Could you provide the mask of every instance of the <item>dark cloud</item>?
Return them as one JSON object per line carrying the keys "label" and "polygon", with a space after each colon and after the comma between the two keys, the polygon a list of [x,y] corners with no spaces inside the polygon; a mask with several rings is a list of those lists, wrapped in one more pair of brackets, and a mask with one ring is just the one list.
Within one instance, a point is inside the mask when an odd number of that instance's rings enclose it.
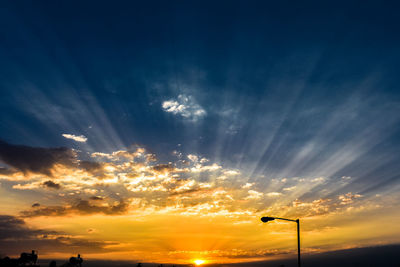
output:
{"label": "dark cloud", "polygon": [[46,187],[54,189],[59,189],[61,188],[60,184],[54,183],[53,181],[49,180],[47,181],[46,181],[42,184]]}
{"label": "dark cloud", "polygon": [[41,205],[39,203],[36,203],[32,204],[32,206],[33,208],[38,207]]}
{"label": "dark cloud", "polygon": [[159,164],[157,165],[156,165],[152,167],[154,171],[158,172],[162,172],[173,171],[175,170],[174,166],[171,165],[173,164]]}
{"label": "dark cloud", "polygon": [[79,164],[79,168],[84,170],[91,174],[97,178],[100,179],[104,178],[104,163],[91,161],[80,161]]}
{"label": "dark cloud", "polygon": [[118,244],[114,242],[103,242],[87,240],[79,238],[72,237],[59,232],[28,228],[23,220],[13,216],[5,215],[0,215],[0,254],[5,255],[19,254],[24,250],[28,250],[32,249],[49,252],[70,252],[73,250],[77,250],[83,253],[88,253],[92,252],[105,251],[105,245]]}
{"label": "dark cloud", "polygon": [[94,173],[99,172],[103,170],[103,168],[102,164],[98,162],[88,161],[80,161],[79,163],[79,167],[89,172]]}
{"label": "dark cloud", "polygon": [[9,168],[1,167],[0,168],[0,175],[10,175],[14,173],[16,171],[14,170]]}
{"label": "dark cloud", "polygon": [[294,251],[287,250],[269,249],[270,250],[258,251],[245,251],[237,250],[232,253],[229,252],[218,255],[219,257],[236,258],[240,259],[243,258],[256,258],[273,256],[282,255],[293,254]]}
{"label": "dark cloud", "polygon": [[45,174],[45,175],[52,176],[52,169],[55,164],[60,164],[68,166],[74,165],[76,161],[76,153],[71,149],[63,147],[55,148],[49,148],[33,147],[21,145],[17,145],[9,144],[3,141],[0,141],[0,160],[5,163],[25,173],[30,172]]}
{"label": "dark cloud", "polygon": [[23,211],[21,211],[21,215],[24,217],[28,217],[45,216],[59,216],[66,215],[68,212],[66,207],[60,206],[50,206],[46,207],[37,207],[34,209]]}
{"label": "dark cloud", "polygon": [[78,204],[74,207],[72,207],[81,213],[89,214],[94,213],[103,213],[108,215],[117,214],[121,214],[127,211],[128,205],[122,199],[118,204],[104,207],[105,206],[100,206],[92,205],[86,200],[82,200],[78,202]]}
{"label": "dark cloud", "polygon": [[199,188],[186,189],[188,190],[180,191],[172,191],[170,192],[170,196],[187,195],[188,195],[200,192],[204,192],[204,193],[212,191],[213,189],[206,188],[206,189],[198,187]]}
{"label": "dark cloud", "polygon": [[71,206],[57,206],[39,207],[21,212],[21,216],[26,217],[49,216],[63,216],[68,214],[72,214],[76,213],[81,214],[93,214],[100,213],[108,215],[121,214],[125,213],[128,208],[128,204],[122,200],[118,203],[114,205],[105,206],[101,206],[95,205],[90,204],[88,200],[80,200]]}
{"label": "dark cloud", "polygon": [[20,219],[13,216],[4,215],[0,215],[0,243],[2,240],[6,240],[11,238],[15,240],[30,238],[42,234],[44,234],[44,232],[40,230],[31,230],[27,228],[26,229],[25,223],[24,221]]}
{"label": "dark cloud", "polygon": [[94,201],[100,200],[104,200],[104,197],[98,196],[93,196],[89,198],[91,199],[89,200],[96,200]]}

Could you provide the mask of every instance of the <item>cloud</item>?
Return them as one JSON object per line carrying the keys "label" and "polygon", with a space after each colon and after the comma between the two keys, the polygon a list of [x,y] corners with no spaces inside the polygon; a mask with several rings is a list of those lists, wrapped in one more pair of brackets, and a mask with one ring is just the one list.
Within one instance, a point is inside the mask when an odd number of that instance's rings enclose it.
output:
{"label": "cloud", "polygon": [[300,216],[304,218],[319,215],[324,215],[336,210],[337,212],[337,204],[331,201],[333,199],[325,199],[319,198],[321,199],[317,199],[310,201],[302,201],[298,199],[293,200],[289,205],[285,206],[280,206],[279,211],[287,217],[296,217]]}
{"label": "cloud", "polygon": [[162,109],[166,112],[167,112],[184,117],[184,118],[192,121],[196,121],[203,117],[207,114],[205,110],[195,101],[193,97],[189,96],[181,95],[180,94],[176,100],[168,100],[163,102],[162,105]]}
{"label": "cloud", "polygon": [[59,164],[69,166],[76,164],[76,153],[71,149],[63,147],[55,148],[49,148],[33,147],[21,145],[17,145],[9,144],[3,141],[0,141],[0,160],[9,165],[25,173],[30,172],[44,174],[48,176],[52,176],[52,169],[54,165]]}
{"label": "cloud", "polygon": [[282,193],[278,192],[270,192],[266,194],[268,197],[277,197],[282,195]]}
{"label": "cloud", "polygon": [[81,213],[87,214],[102,213],[108,215],[122,214],[126,212],[128,209],[128,204],[126,203],[122,200],[120,200],[120,202],[113,205],[107,206],[102,206],[92,205],[86,200],[81,200],[73,208]]}
{"label": "cloud", "polygon": [[[247,250],[241,249],[221,250],[216,249],[212,250],[207,250],[200,252],[206,255],[211,258],[215,259],[216,258],[222,258],[241,259],[260,258],[268,256],[273,256],[291,254],[294,252],[290,250],[276,249],[259,249]],[[169,254],[172,255],[176,255],[178,258],[181,253],[182,255],[186,254],[193,255],[190,257],[195,257],[200,253],[197,251],[190,251],[184,250],[186,251],[170,251]],[[262,266],[259,262],[253,265],[247,261],[245,264],[239,264],[236,266]],[[227,265],[221,265],[224,266],[229,266]]]}
{"label": "cloud", "polygon": [[244,189],[250,188],[255,184],[253,183],[249,183],[247,182],[246,184],[241,187]]}
{"label": "cloud", "polygon": [[68,214],[67,209],[69,208],[62,206],[51,206],[45,207],[39,206],[41,207],[34,207],[35,209],[28,210],[22,211],[20,213],[22,217],[28,217],[47,216],[63,216]]}
{"label": "cloud", "polygon": [[[19,171],[10,172],[6,171],[2,178],[6,186],[18,194],[22,194],[21,190],[31,190],[45,198],[39,202],[42,205],[23,210],[20,214],[24,217],[85,215],[96,214],[115,215],[133,213],[140,211],[146,214],[153,212],[165,212],[184,215],[189,214],[195,214],[203,216],[213,216],[222,215],[227,213],[238,218],[244,214],[254,214],[272,205],[278,209],[267,211],[275,213],[301,214],[305,216],[330,212],[337,208],[344,209],[349,207],[346,203],[351,203],[357,196],[347,195],[331,197],[334,201],[327,202],[316,199],[306,193],[315,186],[321,186],[319,182],[315,183],[314,177],[304,178],[299,177],[272,179],[268,187],[262,186],[256,178],[251,183],[239,170],[229,169],[193,154],[188,154],[181,156],[189,160],[164,163],[160,162],[150,162],[146,160],[147,154],[144,149],[136,149],[131,151],[122,150],[106,153],[97,152],[89,154],[94,161],[80,160],[75,155],[71,160],[71,167],[56,163],[49,170],[57,180],[49,178],[41,174],[33,173],[26,175]],[[63,204],[55,204],[50,199],[59,199]],[[30,205],[39,199],[30,199]]]}
{"label": "cloud", "polygon": [[93,175],[97,177],[102,177],[104,174],[104,163],[97,162],[91,161],[80,161],[79,163],[79,167],[84,170]]}
{"label": "cloud", "polygon": [[151,161],[154,159],[155,155],[146,153],[146,149],[141,147],[136,147],[136,149],[131,151],[121,150],[110,153],[97,152],[91,153],[91,157],[95,158],[106,159],[113,161],[128,160],[133,160],[137,159],[142,158],[146,159],[146,161]]}
{"label": "cloud", "polygon": [[54,183],[53,181],[49,180],[47,182],[46,180],[43,184],[43,186],[54,189],[59,189],[61,188],[60,184]]}
{"label": "cloud", "polygon": [[186,157],[191,161],[193,162],[197,162],[198,160],[198,156],[190,154]]}
{"label": "cloud", "polygon": [[[110,205],[93,205],[87,200],[80,200],[72,205],[63,206],[59,206],[35,207],[29,210],[22,211],[20,212],[21,216],[26,217],[51,216],[64,216],[70,214],[100,214],[111,215],[122,214],[127,212],[129,205],[123,200],[121,200],[117,203]],[[95,199],[91,198],[91,200],[101,200],[99,199]]]}
{"label": "cloud", "polygon": [[292,187],[286,187],[282,189],[285,191],[294,191],[296,188],[296,186],[290,186]]}
{"label": "cloud", "polygon": [[171,172],[175,170],[175,167],[170,164],[158,164],[154,166],[153,165],[152,169],[157,172],[160,173]]}
{"label": "cloud", "polygon": [[99,201],[104,200],[104,197],[98,196],[94,196],[90,197],[90,201],[91,200]]}
{"label": "cloud", "polygon": [[82,135],[76,136],[78,135],[68,134],[62,134],[62,136],[68,139],[71,139],[77,142],[81,142],[85,143],[88,139],[86,136]]}
{"label": "cloud", "polygon": [[0,215],[0,241],[10,239],[8,238],[16,239],[25,238],[35,236],[39,234],[43,234],[43,232],[39,230],[31,230],[27,228],[25,228],[25,223],[24,221],[13,216],[4,215]]}
{"label": "cloud", "polygon": [[9,168],[0,167],[0,175],[10,175],[16,172],[14,171],[16,170],[13,170]]}
{"label": "cloud", "polygon": [[348,193],[343,195],[339,195],[338,198],[340,200],[340,204],[343,205],[351,204],[354,200],[354,199],[362,197],[362,195],[358,194],[354,194],[350,192]]}
{"label": "cloud", "polygon": [[[206,204],[212,201],[217,201],[212,210],[213,214],[227,209],[236,210],[235,199],[243,199],[240,184],[237,184],[237,193],[233,192],[235,187],[231,180],[240,179],[239,171],[228,169],[197,156],[197,160],[185,162],[154,163],[146,160],[147,153],[142,149],[131,152],[125,151],[119,151],[108,153],[98,153],[88,154],[97,161],[80,160],[75,157],[73,167],[58,165],[49,170],[57,180],[35,173],[24,176],[22,172],[18,172],[2,177],[8,183],[10,190],[31,190],[38,194],[45,195],[47,199],[58,199],[68,204],[56,205],[41,201],[40,205],[22,211],[21,215],[25,217],[46,216],[67,216],[71,214],[104,214],[111,215],[132,212],[137,208],[162,210],[171,208],[169,203],[171,199],[180,204],[179,208],[174,208],[176,213],[185,212],[188,207],[193,213],[201,210],[202,204]],[[227,188],[224,194],[212,195],[225,187]],[[132,204],[131,199],[140,199],[140,204]],[[200,204],[199,209],[192,207],[196,204]],[[227,177],[223,180],[218,178],[222,175]],[[112,202],[123,198],[126,201]],[[57,190],[43,190],[43,188],[50,189],[59,189]],[[108,198],[101,199],[104,195]],[[37,199],[31,199],[32,203]],[[206,217],[208,212],[203,213]]]}
{"label": "cloud", "polygon": [[249,194],[248,197],[244,198],[248,200],[253,199],[261,199],[263,197],[263,193],[253,190],[249,190],[248,193]]}
{"label": "cloud", "polygon": [[318,177],[313,179],[310,181],[317,183],[323,182],[327,179],[323,177]]}
{"label": "cloud", "polygon": [[21,253],[21,244],[24,244],[24,248],[34,248],[39,251],[54,252],[58,253],[63,252],[70,253],[71,249],[80,251],[82,253],[88,253],[101,251],[105,251],[107,246],[118,243],[106,241],[102,242],[89,240],[64,234],[65,233],[54,231],[29,228],[23,220],[14,216],[4,215],[0,215],[0,246],[2,254],[9,255],[17,254]]}

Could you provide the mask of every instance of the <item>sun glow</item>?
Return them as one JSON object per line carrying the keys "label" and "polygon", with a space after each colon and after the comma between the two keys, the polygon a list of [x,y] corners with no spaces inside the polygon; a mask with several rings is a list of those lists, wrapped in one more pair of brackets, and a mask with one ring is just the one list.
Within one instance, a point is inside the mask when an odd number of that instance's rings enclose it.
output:
{"label": "sun glow", "polygon": [[205,260],[197,259],[195,261],[194,259],[194,263],[198,266],[201,265],[205,263]]}

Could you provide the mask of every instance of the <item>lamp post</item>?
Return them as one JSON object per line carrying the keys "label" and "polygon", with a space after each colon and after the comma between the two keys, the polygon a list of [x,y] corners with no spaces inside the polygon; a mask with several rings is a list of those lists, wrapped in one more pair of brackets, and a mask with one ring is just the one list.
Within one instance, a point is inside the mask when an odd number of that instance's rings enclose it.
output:
{"label": "lamp post", "polygon": [[276,217],[263,217],[262,216],[261,221],[265,223],[269,221],[272,221],[276,219],[279,220],[283,220],[287,221],[296,222],[297,224],[297,238],[298,256],[298,267],[301,267],[300,252],[300,220],[298,219],[295,220],[282,218]]}

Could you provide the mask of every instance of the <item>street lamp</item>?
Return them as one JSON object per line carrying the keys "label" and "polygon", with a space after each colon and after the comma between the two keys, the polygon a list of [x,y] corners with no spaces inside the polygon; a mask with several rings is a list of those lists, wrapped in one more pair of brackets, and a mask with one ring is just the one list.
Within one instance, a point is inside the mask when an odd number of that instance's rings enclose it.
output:
{"label": "street lamp", "polygon": [[269,221],[272,221],[276,219],[279,220],[283,220],[287,221],[296,222],[297,224],[297,231],[298,255],[298,267],[301,267],[300,252],[300,223],[299,219],[294,220],[290,219],[281,218],[277,217],[262,217],[261,220],[264,224],[265,223]]}

